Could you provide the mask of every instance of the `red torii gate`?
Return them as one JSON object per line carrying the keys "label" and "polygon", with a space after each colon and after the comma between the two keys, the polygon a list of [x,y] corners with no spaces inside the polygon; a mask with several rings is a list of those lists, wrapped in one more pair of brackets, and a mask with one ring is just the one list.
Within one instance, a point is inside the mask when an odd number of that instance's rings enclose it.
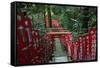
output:
{"label": "red torii gate", "polygon": [[69,32],[68,29],[66,33],[65,30],[61,27],[60,26],[57,20],[53,19],[51,19],[51,23],[52,27],[50,29],[49,27],[48,20],[48,16],[46,16],[45,19],[45,24],[47,28],[47,33],[46,34],[53,38],[54,38],[58,37],[63,45],[65,46],[66,50],[67,54],[68,52],[68,57],[72,56],[71,55],[71,45],[72,43],[71,44],[72,38],[72,32]]}
{"label": "red torii gate", "polygon": [[45,33],[49,36],[49,38],[55,39],[53,38],[59,38],[62,43],[62,45],[63,43],[66,50],[66,53],[67,51],[69,58],[71,55],[71,44],[72,32],[60,32],[62,31],[58,32],[60,31],[57,32],[56,30],[62,30],[62,28],[48,28],[48,32]]}

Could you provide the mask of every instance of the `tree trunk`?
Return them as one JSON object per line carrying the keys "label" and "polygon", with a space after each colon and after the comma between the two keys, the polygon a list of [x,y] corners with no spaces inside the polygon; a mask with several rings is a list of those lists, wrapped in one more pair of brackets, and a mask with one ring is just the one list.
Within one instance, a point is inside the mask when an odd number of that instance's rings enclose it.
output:
{"label": "tree trunk", "polygon": [[88,7],[87,7],[83,9],[82,16],[83,14],[82,23],[82,27],[84,32],[86,33],[88,30],[88,24],[89,18],[88,14],[89,16],[89,11]]}
{"label": "tree trunk", "polygon": [[53,27],[52,26],[51,15],[51,13],[50,6],[47,7],[48,15],[48,20],[49,28]]}

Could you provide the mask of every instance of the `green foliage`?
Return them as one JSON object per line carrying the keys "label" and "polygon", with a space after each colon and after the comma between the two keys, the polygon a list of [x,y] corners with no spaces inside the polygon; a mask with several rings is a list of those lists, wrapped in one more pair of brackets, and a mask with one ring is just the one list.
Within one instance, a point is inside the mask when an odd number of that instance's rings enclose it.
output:
{"label": "green foliage", "polygon": [[84,28],[89,29],[86,27],[92,27],[96,26],[96,11],[97,11],[95,7],[80,7],[76,6],[78,7],[74,6],[76,7],[68,6],[52,5],[48,5],[32,4],[25,4],[21,3],[20,5],[18,2],[17,7],[17,11],[26,12],[26,16],[30,16],[32,21],[32,25],[34,29],[35,28],[41,29],[41,33],[44,33],[45,32],[45,28],[44,24],[45,20],[44,22],[44,16],[48,15],[49,18],[51,15],[51,19],[56,19],[62,28],[63,27],[64,29],[68,29],[66,30],[73,32],[75,36],[75,33],[81,34],[79,33],[84,33]]}

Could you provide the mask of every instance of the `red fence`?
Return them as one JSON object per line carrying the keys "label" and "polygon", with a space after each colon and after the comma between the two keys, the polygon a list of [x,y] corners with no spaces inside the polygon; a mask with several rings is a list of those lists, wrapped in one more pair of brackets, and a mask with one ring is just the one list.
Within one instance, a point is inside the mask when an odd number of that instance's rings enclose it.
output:
{"label": "red fence", "polygon": [[[21,14],[19,13],[17,13],[17,46],[16,44],[17,50],[17,55],[19,64],[36,64],[49,63],[50,59],[51,60],[54,49],[53,39],[52,36],[49,35],[45,33],[45,34],[42,39],[40,36],[40,31],[37,29],[32,29],[32,23],[29,17],[27,18]],[[78,37],[80,38],[76,41],[72,41],[72,33],[64,35],[63,34],[60,38],[61,43],[65,46],[66,52],[69,58],[73,61],[77,61],[92,60],[96,59],[96,28],[94,27],[89,29],[88,33],[87,33]],[[54,21],[53,20],[54,27],[56,24],[57,23],[58,24],[57,27],[60,27],[58,23]],[[63,28],[61,31],[62,32],[64,32]]]}
{"label": "red fence", "polygon": [[[78,40],[74,41],[72,41],[72,33],[64,35],[60,37],[59,37],[62,44],[65,46],[68,57],[71,58],[72,61],[78,61],[91,60],[95,60],[96,58],[96,27],[93,27],[89,29],[87,33],[81,35]],[[58,31],[63,32],[64,32],[64,30],[59,24],[57,21],[57,20],[52,19],[51,23],[52,21],[52,27],[58,28],[62,28],[62,29]],[[48,25],[48,20],[47,22],[48,17],[46,17],[46,25]]]}

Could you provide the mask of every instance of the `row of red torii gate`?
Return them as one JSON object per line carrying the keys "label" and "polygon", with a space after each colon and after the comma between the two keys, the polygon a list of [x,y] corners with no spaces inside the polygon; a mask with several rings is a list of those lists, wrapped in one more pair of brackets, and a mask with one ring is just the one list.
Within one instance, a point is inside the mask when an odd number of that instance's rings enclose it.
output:
{"label": "row of red torii gate", "polygon": [[[67,55],[66,57],[67,57],[72,61],[68,61],[68,62],[79,61],[84,61],[95,60],[96,58],[96,27],[93,27],[89,28],[88,32],[79,36],[77,41],[72,41],[72,32],[65,32],[63,28],[61,28],[57,21],[54,19],[52,19],[52,26],[56,28],[47,28],[47,30],[42,38],[40,35],[40,30],[38,29],[33,29],[32,26],[32,22],[30,18],[30,17],[25,18],[27,17],[25,16],[21,13],[17,13],[17,34],[16,32],[17,40],[17,46],[16,44],[17,56],[18,64],[39,64],[50,63],[50,60],[52,60],[54,50],[55,50],[54,42],[54,38],[59,38],[62,44],[64,45]],[[45,21],[46,26],[48,26],[47,21],[48,21],[46,16],[46,23]],[[55,30],[60,30],[58,31]]]}

